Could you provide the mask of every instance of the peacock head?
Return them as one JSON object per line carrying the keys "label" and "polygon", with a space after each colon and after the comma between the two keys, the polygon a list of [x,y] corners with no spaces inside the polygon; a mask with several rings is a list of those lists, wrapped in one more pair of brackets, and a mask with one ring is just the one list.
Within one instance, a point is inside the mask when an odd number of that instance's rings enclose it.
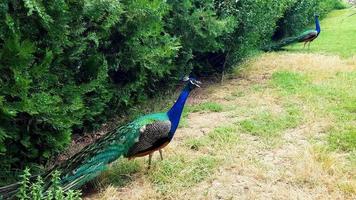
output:
{"label": "peacock head", "polygon": [[318,13],[314,13],[314,17],[317,18],[319,17],[319,14]]}
{"label": "peacock head", "polygon": [[195,89],[197,87],[201,88],[200,87],[201,82],[192,77],[185,76],[183,79],[184,82],[187,82],[187,86],[185,87],[187,87],[191,90]]}

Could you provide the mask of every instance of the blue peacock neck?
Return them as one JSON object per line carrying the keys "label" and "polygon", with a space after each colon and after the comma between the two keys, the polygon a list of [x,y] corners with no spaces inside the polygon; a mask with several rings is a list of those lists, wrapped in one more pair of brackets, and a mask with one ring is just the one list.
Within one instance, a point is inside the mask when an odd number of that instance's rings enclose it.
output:
{"label": "blue peacock neck", "polygon": [[175,132],[178,127],[182,112],[186,101],[191,91],[191,89],[188,84],[183,90],[178,98],[176,102],[172,107],[167,113],[168,116],[170,121],[171,121],[171,127],[169,135],[171,139],[172,138],[173,138]]}
{"label": "blue peacock neck", "polygon": [[315,18],[316,30],[318,34],[321,32],[320,24],[319,21],[318,16],[315,16]]}

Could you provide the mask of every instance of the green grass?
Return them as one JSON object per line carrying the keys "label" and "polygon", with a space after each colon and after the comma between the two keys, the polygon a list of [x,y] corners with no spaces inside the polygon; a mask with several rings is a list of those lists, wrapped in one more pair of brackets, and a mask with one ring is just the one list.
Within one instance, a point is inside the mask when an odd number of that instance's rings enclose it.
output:
{"label": "green grass", "polygon": [[236,144],[238,141],[238,129],[236,125],[232,124],[233,125],[221,126],[216,128],[211,132],[208,134],[209,140],[212,144],[210,145],[214,145],[218,147],[223,148],[225,149],[227,146]]}
{"label": "green grass", "polygon": [[263,91],[264,88],[263,85],[259,84],[255,84],[251,86],[251,90],[255,92],[259,92]]}
{"label": "green grass", "polygon": [[239,91],[235,91],[231,93],[231,96],[235,97],[238,98],[236,97],[241,97],[245,96],[245,95],[244,91],[243,91],[237,90]]}
{"label": "green grass", "polygon": [[356,127],[348,127],[343,130],[341,131],[343,132],[335,131],[333,132],[329,135],[328,140],[329,143],[331,148],[342,151],[356,151]]}
{"label": "green grass", "polygon": [[[230,95],[226,95],[224,96],[224,100],[228,101],[232,101],[238,98],[245,96],[245,91],[237,90],[232,92],[231,93]],[[225,107],[226,110],[231,110],[231,108],[229,108]]]}
{"label": "green grass", "polygon": [[[308,77],[301,73],[281,71],[273,73],[271,84],[280,90],[282,95],[290,96],[290,98],[298,98],[315,110],[317,116],[331,118],[333,122],[333,128],[328,131],[328,144],[331,149],[335,149],[347,152],[351,152],[356,150],[356,87],[356,72],[339,72],[330,78],[314,83],[310,80],[314,77]],[[254,129],[258,129],[258,120],[245,125],[247,128],[252,127],[250,131],[257,131]],[[268,115],[261,118],[264,120],[270,120]]]}
{"label": "green grass", "polygon": [[[154,184],[159,192],[163,194],[169,193],[171,191],[181,191],[193,186],[206,179],[213,173],[222,161],[221,157],[231,145],[236,145],[239,139],[239,135],[237,133],[237,127],[233,125],[227,125],[225,126],[221,126],[216,128],[204,136],[187,139],[184,144],[188,151],[183,151],[189,154],[194,154],[194,151],[202,151],[203,155],[196,156],[186,156],[182,153],[159,162],[149,174],[150,181]],[[206,151],[207,147],[209,151]]]}
{"label": "green grass", "polygon": [[190,138],[186,140],[185,145],[186,146],[190,149],[197,151],[201,150],[202,148],[206,147],[210,144],[211,144],[209,140],[201,138],[197,138],[193,137],[195,138]]}
{"label": "green grass", "polygon": [[187,106],[185,111],[189,113],[202,112],[206,112],[204,111],[211,112],[219,112],[223,111],[223,106],[221,104],[214,102],[206,102],[191,106]]}
{"label": "green grass", "polygon": [[289,107],[285,109],[285,111],[281,113],[276,114],[268,111],[263,111],[250,119],[242,120],[244,121],[239,122],[239,126],[242,132],[248,133],[257,136],[268,138],[279,136],[282,132],[282,131],[290,128],[294,128],[300,123],[302,118],[302,114],[298,108],[289,104]]}
{"label": "green grass", "polygon": [[308,83],[308,78],[304,75],[300,73],[285,71],[279,71],[272,74],[272,84],[280,89],[287,94],[294,94],[302,88],[304,88]]}
{"label": "green grass", "polygon": [[232,125],[224,125],[216,128],[210,132],[205,136],[196,138],[192,138],[188,139],[185,143],[186,144],[184,145],[193,150],[199,151],[203,148],[212,148],[210,149],[214,152],[218,152],[220,150],[226,150],[229,146],[234,145],[239,141],[238,129],[236,125],[234,124],[230,124]]}
{"label": "green grass", "polygon": [[356,24],[356,15],[349,16],[356,11],[356,9],[344,9],[342,10],[336,10],[331,12],[326,18],[321,21],[321,32],[318,38],[311,44],[310,49],[303,49],[303,44],[297,44],[290,47],[287,49],[294,51],[316,52],[320,52],[339,55],[345,58],[350,57],[356,54]]}
{"label": "green grass", "polygon": [[142,170],[142,166],[138,160],[133,160],[128,162],[126,159],[119,159],[119,160],[113,163],[110,169],[111,170],[108,170],[103,173],[98,181],[98,184],[102,186],[105,185],[113,185],[121,187],[125,185],[131,181],[130,175],[134,174]]}
{"label": "green grass", "polygon": [[156,186],[157,190],[163,194],[167,194],[171,191],[183,190],[184,189],[192,186],[202,181],[211,175],[218,165],[218,161],[215,157],[208,155],[201,156],[197,158],[192,159],[186,157],[182,155],[178,155],[180,156],[171,157],[167,159],[160,162],[159,166],[155,167],[149,175],[150,180]]}
{"label": "green grass", "polygon": [[[187,139],[184,143],[185,148],[188,148],[187,151],[181,151],[177,155],[171,156],[164,160],[155,163],[153,168],[148,175],[149,179],[160,193],[164,195],[170,192],[175,191],[175,192],[184,190],[205,180],[213,173],[222,162],[221,158],[227,151],[231,145],[236,145],[239,140],[238,130],[236,126],[232,124],[218,127],[208,133],[208,134],[204,136]],[[194,151],[202,151],[203,154],[196,156],[191,156],[190,154],[194,155]]]}

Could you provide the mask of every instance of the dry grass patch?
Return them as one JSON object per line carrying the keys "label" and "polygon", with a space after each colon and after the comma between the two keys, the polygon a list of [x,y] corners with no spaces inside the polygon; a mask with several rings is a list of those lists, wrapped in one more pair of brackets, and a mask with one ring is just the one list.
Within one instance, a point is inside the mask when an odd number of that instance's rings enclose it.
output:
{"label": "dry grass patch", "polygon": [[344,72],[351,72],[355,71],[356,67],[356,56],[353,57],[346,60],[343,59],[338,56],[334,56],[318,54],[296,53],[266,53],[259,57],[258,59],[256,58],[250,62],[245,64],[245,70],[236,70],[235,74],[236,73],[243,77],[253,80],[264,80],[269,79],[272,74],[277,71],[287,71],[301,73],[306,73],[313,77],[314,77],[314,81],[327,79],[333,76],[337,72],[343,71]]}
{"label": "dry grass patch", "polygon": [[[355,197],[356,193],[356,173],[355,169],[348,167],[348,161],[338,155],[338,154],[329,152],[323,147],[315,146],[306,149],[295,157],[295,166],[291,177],[291,182],[310,191],[313,195],[319,195],[326,199],[351,199]],[[321,192],[324,194],[317,194]]]}

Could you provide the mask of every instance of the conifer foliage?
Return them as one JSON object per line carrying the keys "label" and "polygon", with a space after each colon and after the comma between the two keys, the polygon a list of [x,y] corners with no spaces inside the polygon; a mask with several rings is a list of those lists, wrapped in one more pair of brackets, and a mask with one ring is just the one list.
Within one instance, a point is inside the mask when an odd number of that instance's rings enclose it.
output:
{"label": "conifer foliage", "polygon": [[[0,170],[0,176],[8,175],[7,171],[14,169],[21,169],[30,164],[43,164],[54,155],[65,149],[70,142],[73,131],[98,126],[107,117],[142,100],[160,88],[154,87],[158,83],[166,83],[193,70],[199,73],[210,73],[215,71],[217,66],[210,58],[215,56],[228,62],[230,66],[245,57],[251,51],[270,39],[277,27],[278,23],[283,24],[283,19],[293,20],[295,27],[303,27],[306,23],[301,18],[312,18],[313,7],[326,12],[332,8],[324,3],[338,0],[305,0],[301,2],[297,0],[226,0],[222,1],[204,0],[75,0],[1,0],[0,5]],[[308,10],[304,12],[305,4],[309,4]]]}

